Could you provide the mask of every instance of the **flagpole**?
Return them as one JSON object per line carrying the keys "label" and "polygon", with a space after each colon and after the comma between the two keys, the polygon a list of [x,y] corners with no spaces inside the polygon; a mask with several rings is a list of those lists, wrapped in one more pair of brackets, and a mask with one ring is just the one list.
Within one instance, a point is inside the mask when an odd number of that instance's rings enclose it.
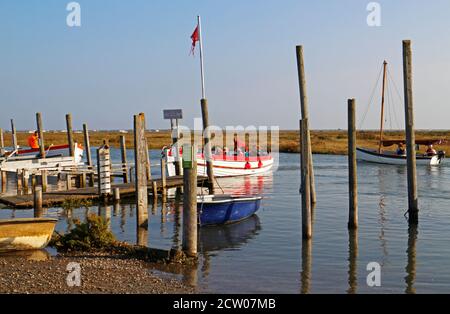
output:
{"label": "flagpole", "polygon": [[201,75],[202,94],[202,99],[204,99],[206,98],[205,93],[205,87],[204,74],[203,55],[202,37],[201,28],[201,19],[199,15],[197,17],[198,22],[199,40],[200,61]]}

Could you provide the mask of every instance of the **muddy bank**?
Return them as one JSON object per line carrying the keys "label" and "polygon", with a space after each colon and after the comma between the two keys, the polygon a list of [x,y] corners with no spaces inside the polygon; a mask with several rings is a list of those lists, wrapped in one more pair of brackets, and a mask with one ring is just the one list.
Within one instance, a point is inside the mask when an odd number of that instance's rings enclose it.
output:
{"label": "muddy bank", "polygon": [[[46,251],[36,251],[19,254],[0,255],[0,293],[42,293],[46,294],[63,293],[73,293],[78,294],[83,293],[100,293],[163,294],[194,293],[195,289],[174,278],[166,276],[162,278],[154,274],[151,265],[141,260],[119,256],[115,256],[105,253],[80,253],[60,254],[50,257]],[[72,285],[76,279],[73,275],[74,268],[67,270],[69,263],[78,263],[80,267],[80,286],[68,286],[67,279]]]}

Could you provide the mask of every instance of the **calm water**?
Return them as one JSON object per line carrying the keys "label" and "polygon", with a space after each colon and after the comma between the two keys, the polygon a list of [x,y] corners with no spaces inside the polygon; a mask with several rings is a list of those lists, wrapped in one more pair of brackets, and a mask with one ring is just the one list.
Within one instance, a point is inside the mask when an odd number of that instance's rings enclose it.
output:
{"label": "calm water", "polygon": [[[257,177],[219,179],[220,186],[228,193],[261,192],[265,197],[258,215],[242,222],[231,226],[202,228],[200,232],[200,263],[198,268],[176,275],[196,285],[201,292],[234,293],[298,293],[302,292],[321,293],[344,293],[348,292],[367,293],[415,292],[419,293],[440,292],[450,293],[450,210],[450,167],[444,166],[434,168],[418,167],[420,221],[417,229],[409,229],[404,215],[407,203],[406,192],[406,167],[358,163],[360,226],[357,234],[349,234],[346,227],[348,214],[347,181],[347,160],[345,156],[314,155],[318,202],[314,210],[314,233],[312,243],[302,245],[300,229],[299,156],[295,154],[280,154],[280,167],[273,174]],[[164,204],[149,204],[150,219],[148,237],[149,246],[166,249],[181,245],[181,216],[182,204],[173,199]],[[134,243],[136,239],[134,205],[123,204],[117,207],[90,207],[89,211],[111,217],[111,227],[117,238]],[[84,219],[87,209],[63,210],[59,208],[50,208],[45,215],[59,218],[57,229],[62,232],[68,229],[74,218]],[[378,262],[381,266],[381,287],[370,288],[366,284],[366,265],[370,262]],[[32,211],[3,209],[0,213],[0,218],[17,217],[32,217]],[[157,163],[159,152],[155,151],[152,155],[153,163]]]}

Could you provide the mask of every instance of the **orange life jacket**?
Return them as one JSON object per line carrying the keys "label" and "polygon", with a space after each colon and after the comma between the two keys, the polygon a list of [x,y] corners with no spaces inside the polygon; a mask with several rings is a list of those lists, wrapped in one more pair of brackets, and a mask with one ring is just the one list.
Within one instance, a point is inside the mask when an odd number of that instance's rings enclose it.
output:
{"label": "orange life jacket", "polygon": [[39,148],[39,143],[38,138],[35,134],[31,135],[28,139],[28,145],[32,148],[34,149]]}

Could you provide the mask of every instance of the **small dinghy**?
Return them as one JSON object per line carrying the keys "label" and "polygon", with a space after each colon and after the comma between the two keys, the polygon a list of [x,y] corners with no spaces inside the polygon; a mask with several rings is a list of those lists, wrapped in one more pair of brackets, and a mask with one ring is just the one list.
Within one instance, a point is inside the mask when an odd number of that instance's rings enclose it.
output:
{"label": "small dinghy", "polygon": [[216,225],[232,223],[245,219],[251,216],[259,209],[262,197],[260,196],[242,196],[220,195],[202,195],[197,197],[197,207],[199,214],[199,222],[200,226],[211,225]]}
{"label": "small dinghy", "polygon": [[57,219],[45,218],[17,218],[15,219],[0,219],[0,252],[18,251],[25,250],[33,250],[45,248],[50,240],[57,222]]}

